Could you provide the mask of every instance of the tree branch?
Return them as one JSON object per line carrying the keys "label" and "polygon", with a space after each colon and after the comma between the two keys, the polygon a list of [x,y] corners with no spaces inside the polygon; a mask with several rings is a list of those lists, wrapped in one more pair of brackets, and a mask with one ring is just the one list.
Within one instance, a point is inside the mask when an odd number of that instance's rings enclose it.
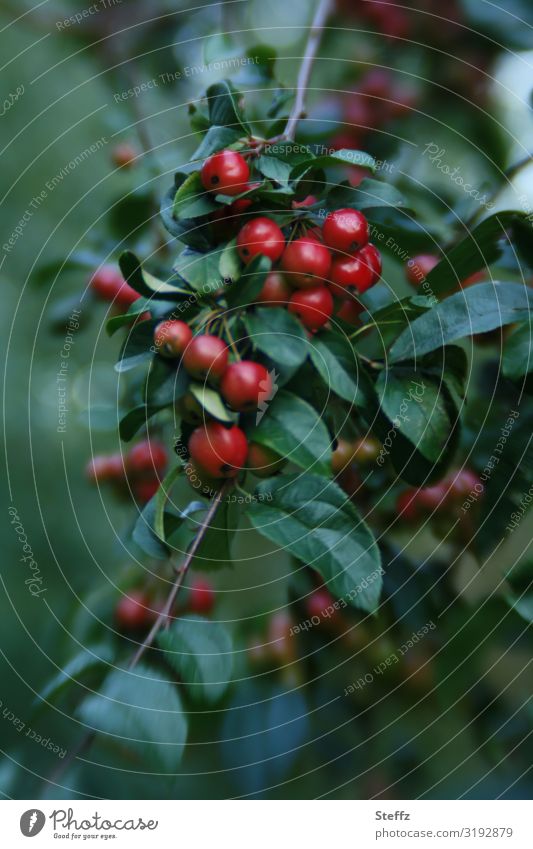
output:
{"label": "tree branch", "polygon": [[146,651],[153,643],[156,636],[163,625],[168,623],[168,618],[184,579],[192,561],[219,507],[229,488],[233,485],[233,481],[229,480],[222,487],[213,499],[205,518],[198,531],[183,564],[178,570],[172,589],[166,601],[150,631],[128,665],[128,669],[133,669]]}
{"label": "tree branch", "polygon": [[311,25],[305,50],[296,85],[296,94],[294,103],[282,137],[293,141],[298,121],[305,115],[305,99],[315,58],[318,51],[326,21],[332,11],[333,4],[332,0],[319,0],[317,8]]}

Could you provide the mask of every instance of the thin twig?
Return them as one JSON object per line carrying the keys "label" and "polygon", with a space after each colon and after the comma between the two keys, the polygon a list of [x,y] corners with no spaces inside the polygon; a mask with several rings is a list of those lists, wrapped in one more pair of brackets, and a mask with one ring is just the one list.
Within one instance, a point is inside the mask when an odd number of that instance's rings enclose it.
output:
{"label": "thin twig", "polygon": [[194,539],[192,546],[187,554],[184,562],[178,570],[174,584],[165,604],[161,610],[149,633],[140,646],[128,665],[128,669],[133,669],[149,647],[153,644],[154,640],[162,626],[168,622],[169,615],[191,563],[226,493],[234,481],[225,481],[225,483],[216,495]]}
{"label": "thin twig", "polygon": [[332,0],[319,0],[317,8],[311,25],[303,59],[297,79],[295,101],[285,128],[283,137],[289,140],[294,140],[296,129],[298,122],[305,114],[305,99],[314,63],[319,47],[326,21],[332,11]]}

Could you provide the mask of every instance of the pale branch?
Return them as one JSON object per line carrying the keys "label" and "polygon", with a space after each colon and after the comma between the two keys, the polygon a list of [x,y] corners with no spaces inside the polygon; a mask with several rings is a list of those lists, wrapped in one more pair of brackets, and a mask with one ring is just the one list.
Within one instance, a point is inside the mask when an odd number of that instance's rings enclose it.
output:
{"label": "pale branch", "polygon": [[318,51],[326,22],[333,9],[333,0],[319,0],[318,5],[310,29],[304,53],[297,80],[295,100],[284,131],[283,137],[289,140],[294,140],[296,129],[298,122],[305,114],[305,100],[314,62]]}

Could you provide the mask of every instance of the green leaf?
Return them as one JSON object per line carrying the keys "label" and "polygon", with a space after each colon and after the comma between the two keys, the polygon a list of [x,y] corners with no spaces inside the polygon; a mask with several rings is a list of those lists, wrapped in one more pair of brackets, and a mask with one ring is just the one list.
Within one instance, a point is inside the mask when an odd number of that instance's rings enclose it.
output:
{"label": "green leaf", "polygon": [[211,126],[199,146],[191,157],[191,160],[201,160],[206,158],[219,151],[230,147],[237,142],[242,135],[241,131],[222,126]]}
{"label": "green leaf", "polygon": [[233,668],[233,646],[229,631],[221,624],[196,615],[174,621],[169,629],[160,633],[157,639],[158,645],[163,651],[164,660],[177,672],[185,688],[195,702],[213,704],[222,697],[230,684]]}
{"label": "green leaf", "polygon": [[371,612],[377,608],[382,584],[381,565],[379,550],[372,534],[345,493],[334,482],[317,475],[281,476],[261,482],[257,488],[258,500],[251,504],[247,513],[257,531],[318,571],[333,594],[356,607]]}
{"label": "green leaf", "polygon": [[363,399],[358,385],[359,363],[354,350],[349,340],[342,334],[330,331],[323,331],[314,336],[309,343],[310,357],[316,369],[322,378],[328,389],[351,404],[360,403]]}
{"label": "green leaf", "polygon": [[131,305],[125,314],[114,316],[107,320],[106,325],[106,331],[110,337],[120,328],[126,326],[131,325],[136,318],[143,313],[150,310],[151,306],[151,302],[147,299],[140,297]]}
{"label": "green leaf", "polygon": [[283,186],[288,185],[293,167],[290,163],[274,157],[270,155],[261,155],[257,161],[257,168],[261,174],[267,178]]}
{"label": "green leaf", "polygon": [[328,209],[351,208],[359,210],[370,209],[378,207],[397,207],[405,205],[404,198],[396,188],[388,183],[368,178],[362,181],[357,187],[352,187],[347,182],[335,187],[328,193],[326,200]]}
{"label": "green leaf", "polygon": [[226,407],[219,393],[204,384],[191,382],[189,389],[191,393],[198,401],[204,410],[211,416],[220,421],[227,422],[232,422],[235,417]]}
{"label": "green leaf", "polygon": [[[142,550],[151,557],[167,561],[171,552],[171,546],[166,544],[165,540],[167,540],[178,531],[183,524],[185,519],[196,512],[205,510],[205,503],[198,501],[192,501],[182,510],[176,511],[175,505],[168,507],[168,484],[165,479],[156,493],[145,506],[137,518],[131,537]],[[156,521],[160,530],[156,533]],[[172,472],[176,477],[177,473],[175,468]],[[163,512],[159,513],[162,504]]]}
{"label": "green leaf", "polygon": [[228,304],[231,308],[244,307],[248,306],[253,303],[259,294],[263,286],[265,280],[272,267],[271,260],[264,256],[258,255],[247,265],[241,274],[237,283],[227,293]]}
{"label": "green leaf", "polygon": [[125,279],[131,287],[141,294],[144,298],[164,299],[171,295],[179,296],[187,293],[175,283],[167,282],[162,281],[143,269],[141,264],[133,252],[127,251],[121,255],[119,261],[120,269]]}
{"label": "green leaf", "polygon": [[317,156],[310,162],[301,162],[294,167],[291,174],[291,181],[299,181],[308,171],[335,165],[354,165],[374,171],[376,167],[376,161],[370,154],[358,150],[342,149],[328,155]]}
{"label": "green leaf", "polygon": [[207,193],[202,183],[199,171],[195,171],[189,175],[178,189],[175,195],[173,207],[173,217],[179,221],[201,217],[210,213],[217,209],[217,204],[209,193]]}
{"label": "green leaf", "polygon": [[146,361],[153,356],[151,349],[153,342],[154,329],[158,323],[156,319],[142,322],[133,326],[124,341],[119,354],[119,359],[114,368],[117,372],[122,373],[129,370]]}
{"label": "green leaf", "polygon": [[127,442],[131,440],[139,430],[143,426],[147,425],[148,420],[162,410],[166,405],[149,406],[143,403],[129,410],[122,418],[119,423],[119,432],[121,440]]}
{"label": "green leaf", "polygon": [[176,259],[173,270],[188,283],[190,287],[201,295],[213,294],[224,284],[219,268],[221,256],[221,251],[217,249],[206,253],[201,253],[187,248]]}
{"label": "green leaf", "polygon": [[113,663],[114,653],[108,644],[99,644],[92,646],[88,646],[76,655],[63,666],[62,670],[55,674],[40,692],[34,701],[34,705],[39,706],[43,701],[52,704],[70,687],[76,685],[80,687],[84,686],[80,679],[94,678],[94,673],[102,677],[108,666]]}
{"label": "green leaf", "polygon": [[283,390],[275,395],[257,428],[250,434],[250,438],[286,457],[292,462],[304,469],[311,469],[324,474],[331,474],[331,440],[327,427],[312,406],[295,395]]}
{"label": "green leaf", "polygon": [[144,399],[147,405],[162,408],[173,404],[187,392],[190,382],[190,377],[182,366],[176,367],[176,362],[156,355],[150,363],[145,382],[143,392]]}
{"label": "green leaf", "polygon": [[533,329],[529,321],[521,325],[507,338],[504,348],[502,365],[504,375],[511,380],[518,380],[533,370],[533,354],[532,347]]}
{"label": "green leaf", "polygon": [[160,208],[160,213],[163,224],[168,231],[181,242],[196,250],[203,251],[208,251],[211,247],[208,228],[198,226],[198,222],[194,219],[180,221],[176,220],[173,214],[175,196],[177,191],[186,178],[185,174],[179,173],[174,176],[174,185],[167,191],[163,197]]}
{"label": "green leaf", "polygon": [[237,251],[236,244],[236,239],[232,239],[226,246],[221,253],[219,263],[219,271],[221,278],[225,281],[237,281],[241,274],[242,264]]}
{"label": "green leaf", "polygon": [[513,322],[528,319],[529,313],[533,306],[533,291],[519,284],[505,283],[480,283],[458,292],[437,305],[423,315],[413,321],[400,335],[390,350],[390,361],[394,362],[419,357],[453,341],[475,333],[482,333]]}
{"label": "green leaf", "polygon": [[380,373],[376,386],[382,410],[399,434],[403,435],[431,463],[440,463],[449,449],[451,437],[457,420],[457,413],[443,384],[439,385],[439,380],[429,376],[418,370],[408,368],[387,369]]}
{"label": "green leaf", "polygon": [[110,741],[136,754],[142,762],[171,773],[176,771],[182,756],[187,736],[187,721],[176,685],[145,665],[139,663],[133,670],[115,670],[106,679],[100,693],[85,699],[78,710],[79,717],[88,727],[107,737]]}
{"label": "green leaf", "polygon": [[227,79],[210,86],[207,90],[206,95],[208,100],[209,116],[210,125],[215,125],[229,127],[240,127],[246,134],[250,134],[250,129],[244,119],[243,112],[239,102],[241,95]]}
{"label": "green leaf", "polygon": [[487,218],[471,230],[461,242],[448,251],[439,263],[429,273],[426,278],[428,290],[435,294],[440,294],[455,288],[464,280],[472,274],[485,268],[494,262],[501,256],[503,248],[508,239],[508,231],[517,220],[521,220],[524,216],[515,211],[504,211],[495,214]]}
{"label": "green leaf", "polygon": [[285,367],[295,369],[302,364],[308,354],[308,346],[306,334],[300,322],[285,309],[276,307],[258,307],[254,313],[247,314],[244,320],[247,332],[255,347],[266,355],[275,363],[279,363]]}

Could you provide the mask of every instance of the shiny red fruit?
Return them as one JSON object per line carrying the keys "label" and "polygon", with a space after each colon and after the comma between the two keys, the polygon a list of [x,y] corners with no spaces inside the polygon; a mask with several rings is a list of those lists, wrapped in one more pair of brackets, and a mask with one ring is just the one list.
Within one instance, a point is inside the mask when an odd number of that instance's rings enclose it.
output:
{"label": "shiny red fruit", "polygon": [[115,619],[119,628],[125,630],[134,630],[146,628],[151,624],[154,619],[156,614],[152,607],[151,601],[146,594],[138,590],[132,590],[128,595],[124,595],[119,601],[115,610]]}
{"label": "shiny red fruit", "polygon": [[301,288],[311,288],[322,284],[327,279],[331,264],[331,255],[329,249],[313,238],[303,237],[288,244],[281,259],[281,267],[287,276],[288,281],[291,285]]}
{"label": "shiny red fruit", "polygon": [[356,289],[360,295],[368,290],[375,282],[375,272],[365,260],[359,256],[360,251],[355,257],[340,257],[334,260],[332,266],[330,274],[330,280],[334,287],[341,287],[346,289],[352,287]]}
{"label": "shiny red fruit", "polygon": [[405,270],[406,277],[409,283],[416,287],[422,283],[433,268],[438,264],[440,260],[438,256],[431,254],[422,254],[414,257],[409,260],[406,265]]}
{"label": "shiny red fruit", "polygon": [[143,440],[131,448],[126,458],[126,467],[128,474],[134,477],[139,477],[148,475],[157,477],[164,472],[168,462],[168,456],[165,446],[161,443],[155,440]]}
{"label": "shiny red fruit", "polygon": [[365,216],[357,210],[345,208],[334,211],[327,216],[323,226],[323,237],[326,244],[332,249],[344,254],[353,254],[367,244],[369,239],[369,227]]}
{"label": "shiny red fruit", "polygon": [[108,302],[113,302],[117,305],[127,308],[141,296],[131,287],[125,281],[120,271],[111,265],[105,265],[100,268],[92,277],[90,281],[90,287],[97,297]]}
{"label": "shiny red fruit", "polygon": [[381,277],[382,267],[381,255],[376,247],[372,243],[368,243],[358,252],[357,257],[369,267],[373,274],[372,279],[371,286],[375,285]]}
{"label": "shiny red fruit", "polygon": [[283,468],[287,461],[273,450],[252,441],[249,445],[246,467],[252,471],[257,477],[266,478],[275,474]]}
{"label": "shiny red fruit", "polygon": [[224,150],[209,157],[204,163],[201,170],[201,178],[202,184],[207,191],[232,196],[240,194],[246,190],[246,185],[250,175],[250,171],[247,162],[241,154],[235,151]]}
{"label": "shiny red fruit", "polygon": [[257,255],[262,255],[268,257],[274,262],[278,260],[282,254],[285,246],[285,239],[281,230],[275,222],[266,217],[256,217],[247,222],[240,231],[237,238],[237,250],[242,261],[247,264]]}
{"label": "shiny red fruit", "polygon": [[237,425],[227,428],[219,422],[209,422],[208,424],[193,431],[188,446],[192,461],[199,470],[214,478],[234,478],[245,465],[248,449],[248,443],[244,433]]}
{"label": "shiny red fruit", "polygon": [[324,286],[316,286],[316,287],[295,292],[291,298],[288,309],[292,313],[298,316],[306,328],[310,330],[316,330],[325,325],[333,313],[333,298],[329,290]]}
{"label": "shiny red fruit", "polygon": [[208,580],[198,577],[191,582],[187,604],[187,611],[199,614],[209,614],[213,609],[215,602],[215,591],[211,584]]}
{"label": "shiny red fruit", "polygon": [[194,337],[185,350],[183,356],[183,364],[188,373],[197,380],[203,381],[207,380],[218,381],[226,371],[228,360],[228,352],[226,344],[219,337],[208,334],[203,334]]}
{"label": "shiny red fruit", "polygon": [[417,502],[421,507],[430,512],[437,510],[442,509],[445,503],[447,492],[447,488],[445,484],[441,482],[433,486],[420,489],[417,494]]}
{"label": "shiny red fruit", "polygon": [[283,276],[283,275],[276,271],[272,271],[267,276],[260,292],[256,299],[257,302],[267,306],[278,306],[287,304],[292,293],[291,288]]}
{"label": "shiny red fruit", "polygon": [[154,344],[160,354],[165,357],[171,358],[180,357],[183,353],[192,339],[193,335],[191,328],[185,322],[178,320],[169,320],[161,322],[155,329],[154,334]]}
{"label": "shiny red fruit", "polygon": [[221,382],[220,391],[227,404],[234,410],[241,412],[252,412],[258,409],[260,402],[266,402],[272,398],[273,384],[270,375],[264,366],[251,360],[244,360],[230,364],[225,372]]}

